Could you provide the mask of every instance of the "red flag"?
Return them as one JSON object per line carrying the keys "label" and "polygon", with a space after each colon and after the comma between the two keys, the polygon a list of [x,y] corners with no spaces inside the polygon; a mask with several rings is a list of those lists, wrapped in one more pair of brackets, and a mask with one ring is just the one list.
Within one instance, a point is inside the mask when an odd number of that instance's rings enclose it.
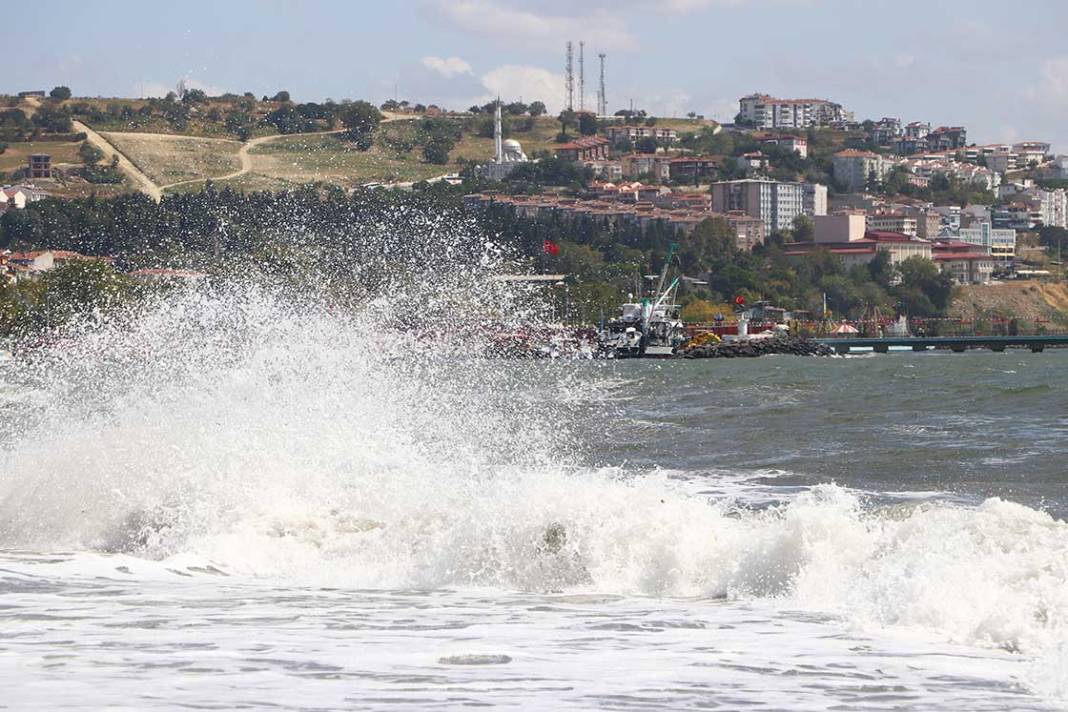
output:
{"label": "red flag", "polygon": [[560,250],[559,246],[551,240],[546,239],[543,243],[543,252],[549,255],[554,257],[558,255]]}
{"label": "red flag", "polygon": [[739,295],[735,297],[735,304],[739,306],[744,306],[745,304],[745,300],[744,296],[740,295]]}

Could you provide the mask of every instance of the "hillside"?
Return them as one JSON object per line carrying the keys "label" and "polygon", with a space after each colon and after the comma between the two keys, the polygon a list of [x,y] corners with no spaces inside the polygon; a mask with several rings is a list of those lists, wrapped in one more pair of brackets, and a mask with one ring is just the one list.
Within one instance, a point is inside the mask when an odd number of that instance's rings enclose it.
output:
{"label": "hillside", "polygon": [[1015,317],[1024,321],[1049,321],[1059,325],[1068,324],[1068,284],[1032,281],[1014,281],[1000,284],[960,287],[948,311],[949,316],[969,320],[989,318],[995,316],[1008,318]]}
{"label": "hillside", "polygon": [[157,184],[162,187],[184,181],[222,176],[239,170],[240,162],[237,155],[242,144],[238,141],[210,138],[139,133],[101,132],[104,137]]}

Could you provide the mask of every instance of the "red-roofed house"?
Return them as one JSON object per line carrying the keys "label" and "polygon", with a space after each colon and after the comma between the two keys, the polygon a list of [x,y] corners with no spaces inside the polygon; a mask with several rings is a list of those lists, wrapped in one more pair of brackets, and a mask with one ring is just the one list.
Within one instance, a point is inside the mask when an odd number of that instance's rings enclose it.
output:
{"label": "red-roofed house", "polygon": [[941,241],[934,243],[932,250],[932,260],[945,272],[951,275],[955,281],[961,284],[986,284],[991,281],[994,265],[993,257],[975,245],[959,241]]}
{"label": "red-roofed house", "polygon": [[567,143],[559,144],[555,147],[555,154],[558,159],[572,162],[585,161],[606,160],[609,156],[610,140],[600,136],[584,136]]}

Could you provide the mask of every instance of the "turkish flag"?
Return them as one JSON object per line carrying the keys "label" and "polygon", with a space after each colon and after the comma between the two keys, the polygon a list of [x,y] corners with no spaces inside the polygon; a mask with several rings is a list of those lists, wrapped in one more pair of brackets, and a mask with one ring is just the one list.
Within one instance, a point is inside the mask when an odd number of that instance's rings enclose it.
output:
{"label": "turkish flag", "polygon": [[560,250],[559,246],[551,240],[546,239],[543,243],[543,251],[544,253],[554,257],[558,255]]}

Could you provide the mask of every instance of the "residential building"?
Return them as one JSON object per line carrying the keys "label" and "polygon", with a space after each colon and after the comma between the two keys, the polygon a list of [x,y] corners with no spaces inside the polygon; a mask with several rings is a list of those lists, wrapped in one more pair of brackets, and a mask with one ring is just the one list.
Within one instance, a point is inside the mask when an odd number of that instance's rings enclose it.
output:
{"label": "residential building", "polygon": [[620,157],[620,160],[624,177],[632,180],[650,176],[656,180],[665,182],[671,179],[670,163],[672,159],[666,156],[655,154],[633,153]]}
{"label": "residential building", "polygon": [[911,205],[901,206],[901,213],[916,220],[916,236],[922,239],[933,240],[939,236],[941,225],[941,215],[930,207],[924,207]]}
{"label": "residential building", "polygon": [[593,161],[584,161],[583,165],[591,169],[595,177],[599,179],[614,182],[624,180],[623,167],[621,161],[609,160],[595,160]]}
{"label": "residential building", "polygon": [[36,179],[48,179],[52,177],[51,158],[50,154],[30,154],[27,159],[27,170],[26,177],[31,180]]}
{"label": "residential building", "polygon": [[827,187],[821,184],[807,183],[802,183],[802,209],[804,213],[809,216],[826,215],[828,210],[828,191]]}
{"label": "residential building", "polygon": [[583,136],[566,143],[555,145],[555,156],[562,160],[574,162],[605,160],[609,158],[610,141],[602,136]]}
{"label": "residential building", "polygon": [[702,178],[709,179],[717,177],[721,159],[717,157],[680,156],[669,160],[669,174],[672,181],[697,184]]}
{"label": "residential building", "polygon": [[813,216],[814,232],[814,242],[820,244],[839,244],[855,242],[862,239],[867,231],[866,217],[863,211],[849,210],[843,210],[830,215]]}
{"label": "residential building", "polygon": [[832,158],[832,168],[835,181],[851,192],[863,190],[870,182],[881,182],[895,163],[874,152],[852,149],[845,149],[834,154]]}
{"label": "residential building", "polygon": [[[863,237],[835,243],[828,242],[794,243],[787,245],[783,255],[789,258],[800,258],[808,255],[817,249],[824,249],[839,257],[847,269],[860,265],[868,264],[881,252],[886,252],[891,263],[896,265],[911,257],[932,258],[932,243],[897,233],[871,230],[864,232]],[[856,221],[840,220],[835,224],[848,227],[850,236],[854,236],[852,226]],[[863,221],[863,216],[845,216],[858,217]]]}
{"label": "residential building", "polygon": [[900,233],[913,237],[918,237],[918,226],[916,218],[902,212],[873,213],[865,218],[869,230]]}
{"label": "residential building", "polygon": [[792,228],[794,220],[800,215],[817,215],[826,213],[827,199],[826,187],[822,185],[754,179],[712,183],[712,211],[723,213],[738,211],[759,219],[763,222],[767,233]]}
{"label": "residential building", "polygon": [[985,284],[990,283],[994,269],[994,259],[990,254],[982,250],[977,250],[975,245],[966,242],[949,240],[935,242],[932,247],[932,259],[940,268],[943,272],[947,273],[959,284]]}
{"label": "residential building", "polygon": [[765,243],[766,233],[764,222],[758,218],[750,216],[743,212],[733,211],[726,214],[726,218],[735,231],[737,248],[750,253],[755,246]]}
{"label": "residential building", "polygon": [[18,185],[20,186],[5,186],[0,189],[0,214],[9,208],[20,209],[25,208],[26,204],[40,200],[48,196],[47,194],[31,186]]}
{"label": "residential building", "polygon": [[903,136],[903,132],[901,120],[897,118],[885,117],[874,124],[871,136],[873,141],[880,146],[889,146],[899,139]]}
{"label": "residential building", "polygon": [[1047,142],[1037,141],[1025,141],[1014,143],[1013,148],[1020,158],[1020,162],[1021,166],[1040,165],[1046,163],[1050,157],[1051,144]]}
{"label": "residential building", "polygon": [[959,241],[972,245],[982,247],[985,253],[991,256],[996,267],[1007,271],[1012,269],[1016,255],[1016,243],[1017,235],[1015,229],[997,229],[989,222],[984,222],[977,227],[969,228],[962,228],[957,232],[956,236]]}
{"label": "residential building", "polygon": [[910,140],[918,140],[925,141],[931,130],[931,123],[923,122],[911,122],[903,127],[903,138]]}
{"label": "residential building", "polygon": [[949,151],[964,148],[967,144],[966,128],[960,126],[950,127],[943,126],[932,130],[928,134],[926,138],[928,151]]}
{"label": "residential building", "polygon": [[678,139],[677,129],[664,127],[639,125],[610,125],[604,129],[605,137],[614,144],[625,139],[634,142],[644,138],[652,138],[662,145],[674,144]]}
{"label": "residential building", "polygon": [[807,158],[808,154],[807,139],[803,137],[788,134],[766,133],[757,133],[752,136],[764,146],[774,145],[795,152],[802,158]]}
{"label": "residential building", "polygon": [[768,167],[769,161],[768,157],[760,151],[748,152],[736,157],[736,163],[739,168],[746,171],[755,170],[762,170]]}
{"label": "residential building", "polygon": [[765,94],[752,94],[739,99],[740,118],[744,121],[760,128],[800,128],[836,124],[851,121],[853,117],[851,112],[844,111],[841,105],[824,99],[785,99],[775,98]]}
{"label": "residential building", "polygon": [[1054,176],[1060,179],[1068,179],[1068,155],[1059,155],[1053,162],[1052,167],[1054,172]]}

